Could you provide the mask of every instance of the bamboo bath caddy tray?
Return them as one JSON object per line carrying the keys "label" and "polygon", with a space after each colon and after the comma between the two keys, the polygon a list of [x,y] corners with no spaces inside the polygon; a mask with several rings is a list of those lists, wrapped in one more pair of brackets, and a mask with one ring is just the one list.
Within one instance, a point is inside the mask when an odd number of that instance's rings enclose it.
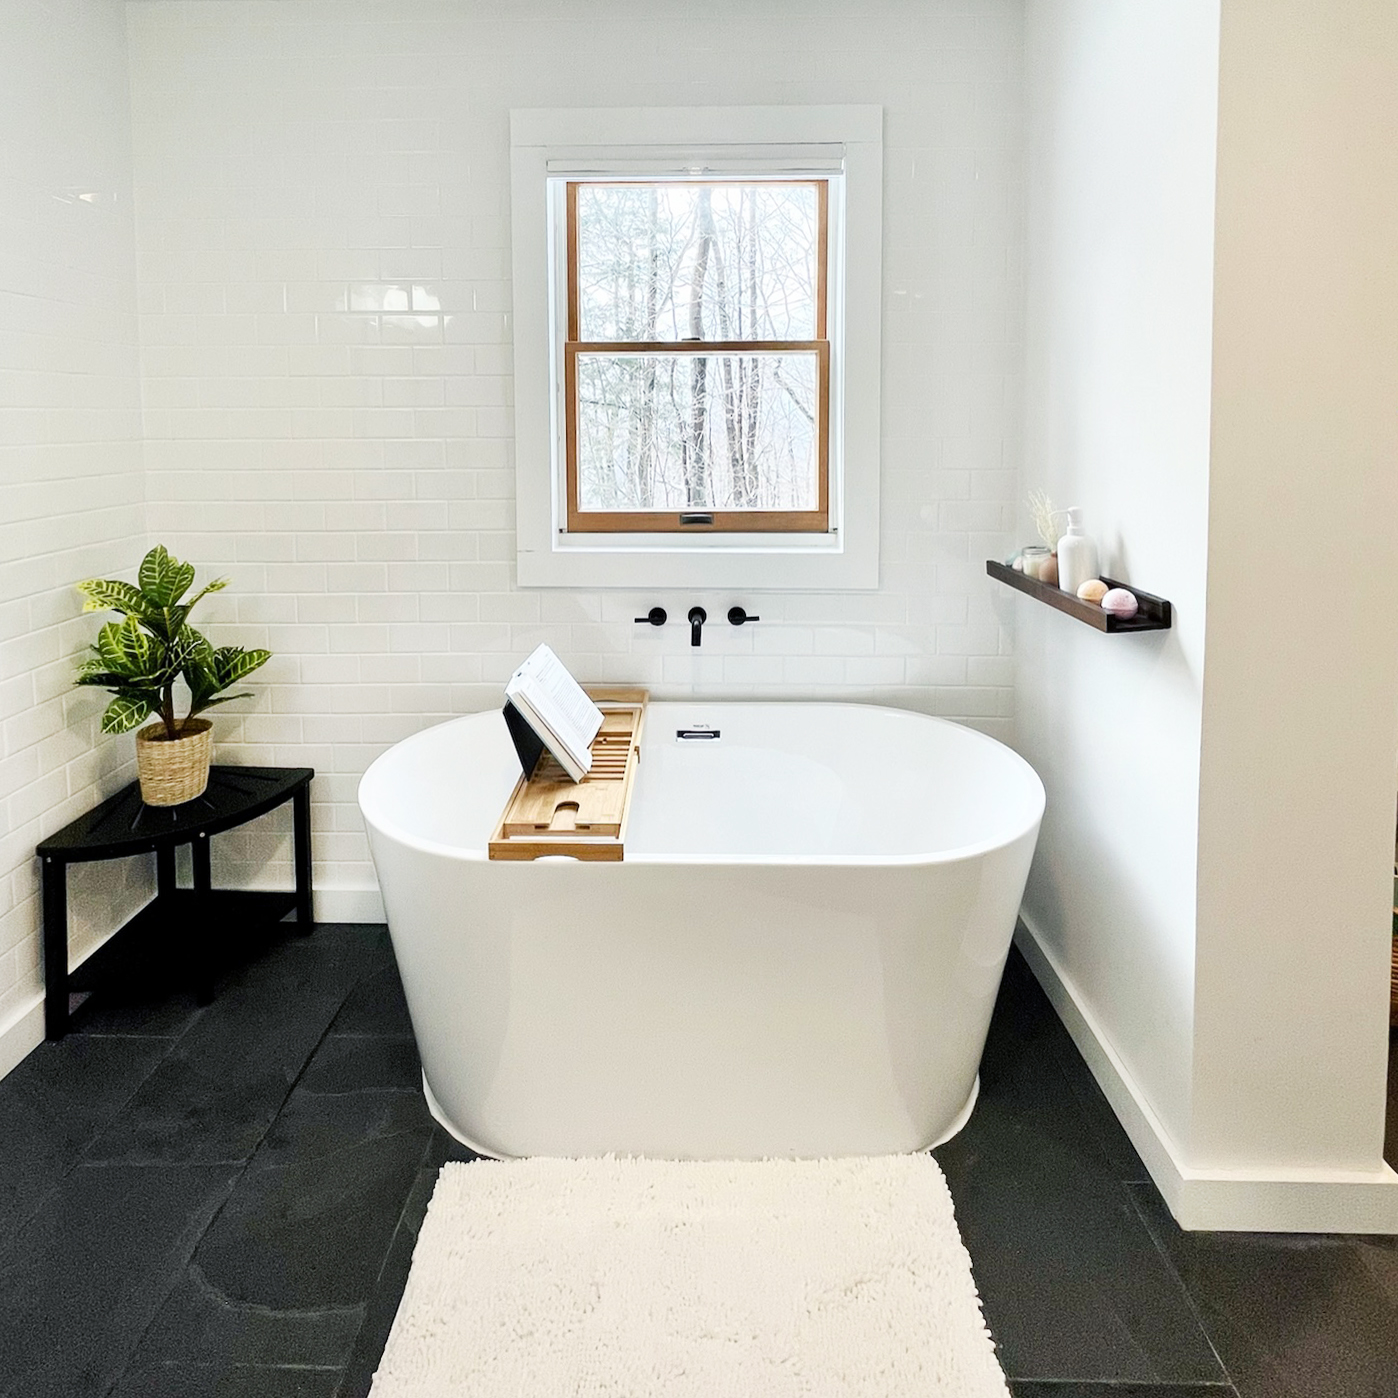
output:
{"label": "bamboo bath caddy tray", "polygon": [[491,860],[527,861],[550,856],[565,856],[588,861],[621,861],[634,778],[639,761],[647,691],[639,688],[586,687],[586,691],[603,713],[603,723],[591,745],[592,766],[582,781],[575,784],[546,748],[540,755],[531,776],[519,778],[487,848]]}

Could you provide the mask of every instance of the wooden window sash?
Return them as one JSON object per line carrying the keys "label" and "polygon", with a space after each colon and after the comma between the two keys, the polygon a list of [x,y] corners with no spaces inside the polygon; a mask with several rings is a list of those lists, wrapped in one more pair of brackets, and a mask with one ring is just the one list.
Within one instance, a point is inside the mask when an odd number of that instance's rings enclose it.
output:
{"label": "wooden window sash", "polygon": [[[729,532],[829,532],[829,408],[830,348],[828,340],[769,342],[588,342],[565,345],[566,457],[567,530],[571,533],[656,532],[708,533]],[[577,381],[577,359],[580,354],[613,354],[619,357],[634,357],[640,354],[666,358],[729,353],[752,355],[756,350],[763,353],[804,352],[816,354],[816,466],[817,506],[810,511],[718,510],[610,511],[579,509]],[[684,516],[696,514],[709,515],[710,523],[685,523]]]}
{"label": "wooden window sash", "polygon": [[[567,327],[564,356],[566,530],[570,533],[829,533],[829,414],[830,344],[827,337],[828,219],[828,180],[798,179],[763,181],[735,178],[693,181],[704,184],[813,185],[817,196],[817,221],[815,339],[807,340],[768,340],[580,341],[577,195],[581,186],[645,186],[683,181],[646,180],[568,181],[566,185]],[[584,511],[579,509],[577,355],[680,357],[690,355],[750,355],[775,353],[814,353],[817,357],[816,453],[817,508],[809,511],[716,510],[618,511]],[[695,515],[705,516],[708,522],[692,522]]]}
{"label": "wooden window sash", "polygon": [[[815,340],[827,339],[828,227],[829,181],[822,179],[787,179],[756,181],[750,178],[687,180],[571,180],[566,183],[567,303],[567,341],[577,342],[581,333],[578,277],[577,273],[579,234],[577,211],[578,190],[584,186],[608,188],[641,187],[669,183],[768,185],[779,187],[805,186],[814,187],[817,197],[817,222]],[[759,340],[743,343],[767,343]]]}

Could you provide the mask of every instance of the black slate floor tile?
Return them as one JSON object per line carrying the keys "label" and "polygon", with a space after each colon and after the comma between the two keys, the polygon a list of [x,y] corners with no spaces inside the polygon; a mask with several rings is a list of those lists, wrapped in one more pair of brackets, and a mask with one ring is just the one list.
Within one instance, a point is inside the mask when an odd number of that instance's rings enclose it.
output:
{"label": "black slate floor tile", "polygon": [[1131,1190],[1139,1212],[1181,1276],[1241,1398],[1398,1398],[1398,1238],[1309,1235],[1184,1232],[1175,1223],[1153,1189],[1138,1185]]}
{"label": "black slate floor tile", "polygon": [[186,1031],[201,1014],[193,989],[192,948],[213,938],[220,946],[214,957],[220,983],[234,968],[242,968],[267,958],[298,931],[294,923],[259,923],[252,927],[240,927],[221,914],[195,926],[177,915],[160,915],[152,903],[117,937],[108,942],[73,973],[73,988],[86,994],[82,1004],[72,1014],[70,1033],[159,1033],[173,1038]]}
{"label": "black slate floor tile", "polygon": [[245,1161],[252,1155],[339,1007],[362,973],[364,958],[350,945],[324,934],[287,943],[233,979],[199,1020],[179,1039],[115,1122],[86,1151],[89,1161],[123,1163]]}
{"label": "black slate floor tile", "polygon": [[185,1032],[206,1012],[196,1003],[194,993],[182,985],[162,986],[125,982],[101,988],[89,994],[70,1017],[69,1035],[127,1035],[158,1036],[173,1040]]}
{"label": "black slate floor tile", "polygon": [[411,1039],[414,1035],[398,972],[390,950],[376,969],[359,983],[347,999],[332,1026],[332,1033],[386,1036]]}
{"label": "black slate floor tile", "polygon": [[469,1162],[485,1158],[458,1141],[440,1125],[434,1122],[433,1133],[424,1162],[426,1166],[437,1168],[449,1162]]}
{"label": "black slate floor tile", "polygon": [[[262,1304],[257,1287],[249,1293],[226,1291],[206,1274],[199,1263],[193,1261],[179,1280],[144,1339],[135,1359],[139,1366],[149,1368],[173,1362],[176,1366],[211,1359],[219,1366],[239,1364],[281,1367],[343,1368],[363,1320],[364,1304],[286,1307]],[[279,1258],[268,1283],[275,1290],[281,1281],[282,1266]]]}
{"label": "black slate floor tile", "polygon": [[[429,1119],[421,1094],[418,1062],[386,928],[325,925],[307,940],[289,936],[257,953],[206,1011],[182,1009],[139,983],[125,1003],[90,1001],[92,1012],[61,1045],[44,1047],[0,1086],[0,1398],[365,1398],[400,1300],[421,1221],[442,1162],[477,1158]],[[1014,1398],[1235,1398],[1199,1318],[1233,1370],[1238,1398],[1398,1398],[1398,1240],[1182,1235],[1148,1184],[1136,1155],[1019,954],[1011,956],[983,1064],[981,1102],[963,1134],[939,1150]],[[3,1248],[5,1198],[31,1218]],[[131,1166],[127,1161],[222,1159],[228,1164]]]}
{"label": "black slate floor tile", "polygon": [[367,1398],[371,1388],[373,1375],[380,1361],[407,1282],[414,1248],[440,1171],[433,1167],[420,1170],[406,1202],[391,1245],[368,1303],[362,1324],[336,1398]]}
{"label": "black slate floor tile", "polygon": [[346,1362],[417,1174],[432,1127],[420,1096],[393,1090],[324,1095],[298,1088],[198,1249],[181,1283],[150,1329],[139,1355],[143,1364],[172,1360],[280,1365],[340,1366]]}
{"label": "black slate floor tile", "polygon": [[40,1045],[0,1083],[0,1246],[27,1219],[73,1167],[96,1132],[117,1115],[170,1049],[169,1039],[124,1037],[93,1039],[79,1038]]}
{"label": "black slate floor tile", "polygon": [[135,1370],[127,1374],[109,1398],[335,1398],[340,1378],[340,1369],[173,1364]]}
{"label": "black slate floor tile", "polygon": [[199,1238],[230,1191],[237,1169],[222,1166],[112,1167],[82,1166],[72,1171],[0,1257],[0,1392],[6,1398],[103,1398],[123,1370],[140,1337],[185,1266]]}
{"label": "black slate floor tile", "polygon": [[325,1095],[347,1093],[392,1091],[422,1095],[421,1067],[415,1044],[411,1039],[335,1035],[326,1036],[312,1057],[298,1084],[298,1090]]}
{"label": "black slate floor tile", "polygon": [[988,1066],[992,1079],[998,1070],[1014,1076],[1026,1056],[1050,1056],[1057,1065],[1077,1107],[1079,1120],[1087,1129],[1107,1172],[1119,1180],[1144,1181],[1150,1176],[1072,1040],[1021,954],[1015,948],[1008,959],[996,1009],[996,1032],[988,1048]]}
{"label": "black slate floor tile", "polygon": [[1011,1377],[1146,1382],[1219,1382],[1225,1376],[1193,1313],[1185,1291],[1138,1224],[1122,1186],[1115,1182],[1089,1184],[1073,1179],[1070,1166],[1046,1161],[1040,1173],[946,1167],[958,1218],[982,1298],[985,1315],[1006,1371]]}
{"label": "black slate floor tile", "polygon": [[1121,1182],[1146,1182],[1151,1178],[1139,1155],[1067,1031],[1055,1017],[1056,1032],[1050,1038],[1050,1051],[1068,1083],[1078,1106],[1110,1173]]}
{"label": "black slate floor tile", "polygon": [[1016,968],[1007,977],[982,1067],[982,1093],[976,1110],[962,1134],[934,1152],[946,1175],[1001,1362],[1010,1378],[1147,1383],[1222,1383],[1226,1377],[1190,1306],[1188,1296],[1145,1228],[1051,1046],[1056,1024],[1032,981],[1026,985]]}

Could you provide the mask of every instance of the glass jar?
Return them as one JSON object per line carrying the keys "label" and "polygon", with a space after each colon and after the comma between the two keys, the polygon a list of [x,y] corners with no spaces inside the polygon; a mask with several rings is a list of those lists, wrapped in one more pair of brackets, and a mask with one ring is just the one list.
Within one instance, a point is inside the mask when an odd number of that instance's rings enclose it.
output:
{"label": "glass jar", "polygon": [[1041,571],[1048,563],[1052,556],[1048,547],[1041,545],[1025,546],[1021,551],[1022,563],[1022,570],[1025,575],[1036,580],[1041,580]]}

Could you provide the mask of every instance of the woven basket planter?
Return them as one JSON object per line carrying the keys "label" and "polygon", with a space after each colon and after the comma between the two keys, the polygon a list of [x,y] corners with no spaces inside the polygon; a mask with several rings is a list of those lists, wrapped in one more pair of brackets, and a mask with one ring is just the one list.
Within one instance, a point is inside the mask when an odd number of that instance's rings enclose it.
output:
{"label": "woven basket planter", "polygon": [[172,742],[166,737],[163,723],[150,724],[136,733],[138,775],[143,802],[152,806],[175,806],[196,798],[206,790],[211,760],[211,721],[191,718],[183,723],[180,736]]}

